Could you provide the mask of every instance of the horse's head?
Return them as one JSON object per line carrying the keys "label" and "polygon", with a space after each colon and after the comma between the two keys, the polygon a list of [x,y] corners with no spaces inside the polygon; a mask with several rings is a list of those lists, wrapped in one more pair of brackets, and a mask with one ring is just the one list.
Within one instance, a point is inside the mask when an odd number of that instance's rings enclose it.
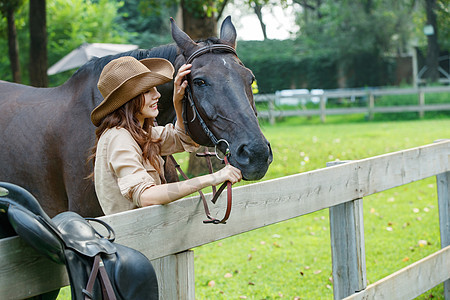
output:
{"label": "horse's head", "polygon": [[[222,24],[219,39],[213,38],[196,43],[172,21],[172,35],[181,53],[174,64],[177,69],[187,61],[192,64],[191,73],[188,79],[191,92],[191,103],[195,106],[194,111],[190,105],[185,106],[185,125],[192,138],[201,145],[210,146],[216,145],[224,154],[229,144],[230,155],[229,159],[230,163],[242,171],[245,180],[258,180],[264,176],[272,159],[272,152],[269,143],[261,132],[257,118],[251,86],[254,80],[254,74],[244,66],[235,53],[236,39],[236,30],[228,16]],[[201,124],[202,119],[207,127],[206,133]],[[207,133],[208,128],[212,135]]]}

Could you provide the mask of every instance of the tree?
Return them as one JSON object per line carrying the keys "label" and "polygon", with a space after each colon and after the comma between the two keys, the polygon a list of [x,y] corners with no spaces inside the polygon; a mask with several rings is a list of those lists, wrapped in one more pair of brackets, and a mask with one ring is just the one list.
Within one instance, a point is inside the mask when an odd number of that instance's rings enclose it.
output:
{"label": "tree", "polygon": [[[409,39],[412,29],[411,13],[413,6],[410,0],[397,1],[379,0],[366,0],[362,1],[346,0],[342,1],[328,0],[303,1],[297,0],[298,4],[302,5],[303,11],[299,17],[300,28],[299,39],[309,46],[311,53],[334,60],[339,76],[339,87],[374,85],[384,84],[387,78],[383,60],[387,55],[406,52],[406,43]],[[302,15],[308,12],[313,12],[308,14],[308,19]]]}
{"label": "tree", "polygon": [[30,38],[30,61],[29,65],[30,79],[30,84],[37,87],[48,87],[47,64],[47,42],[46,7],[46,0],[30,0],[29,4],[30,10],[29,20]]}
{"label": "tree", "polygon": [[426,0],[425,4],[427,23],[426,28],[428,28],[427,37],[427,45],[428,43],[426,59],[427,70],[426,77],[432,82],[437,82],[439,79],[439,69],[438,71],[439,63],[439,48],[438,39],[437,16],[437,9],[436,0]]}
{"label": "tree", "polygon": [[153,0],[142,0],[140,5],[146,6],[155,11],[161,11],[161,7],[171,7],[179,4],[181,9],[182,22],[177,20],[179,24],[182,24],[182,28],[192,39],[197,40],[206,38],[217,35],[217,22],[221,17],[224,9],[229,2],[229,0],[165,0],[161,1]]}
{"label": "tree", "polygon": [[[121,22],[121,16],[118,12],[123,3],[107,0],[100,0],[93,2],[86,0],[47,0],[48,24],[47,23],[49,55],[49,65],[53,65],[64,56],[84,43],[130,43],[130,39],[134,34],[131,28],[128,32]],[[70,70],[62,73],[50,76],[50,82],[51,86],[59,85],[64,82],[73,74],[74,70]]]}
{"label": "tree", "polygon": [[179,7],[174,4],[170,6],[162,6],[157,10],[153,9],[139,0],[129,0],[123,3],[125,4],[117,10],[121,16],[120,17],[119,21],[127,32],[132,32],[130,38],[130,42],[138,45],[142,48],[150,48],[172,42],[170,23],[169,16],[175,16]]}
{"label": "tree", "polygon": [[7,19],[8,43],[8,51],[13,81],[19,83],[21,82],[21,76],[19,60],[19,47],[17,37],[17,31],[15,21],[15,12],[20,8],[23,3],[23,0],[0,0],[0,11],[3,16]]}

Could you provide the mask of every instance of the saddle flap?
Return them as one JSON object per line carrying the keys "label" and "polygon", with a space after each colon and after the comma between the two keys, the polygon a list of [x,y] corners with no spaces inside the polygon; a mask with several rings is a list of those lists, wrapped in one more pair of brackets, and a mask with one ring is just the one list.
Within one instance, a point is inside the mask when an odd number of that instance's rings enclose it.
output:
{"label": "saddle flap", "polygon": [[[10,183],[0,182],[0,214],[2,212],[1,225],[9,234],[11,228],[23,239],[32,246],[35,250],[57,263],[64,264],[64,259],[63,246],[55,226],[50,219],[42,209],[33,195],[21,187]],[[8,224],[3,223],[8,222]]]}
{"label": "saddle flap", "polygon": [[115,245],[105,238],[97,236],[95,229],[81,216],[73,212],[68,211],[59,214],[52,219],[60,233],[65,244],[65,246],[77,252],[90,257],[93,257],[99,253],[112,254],[116,252]]}
{"label": "saddle flap", "polygon": [[8,217],[9,221],[16,233],[38,252],[55,262],[61,264],[65,264],[63,246],[60,240],[53,230],[45,223],[40,216],[34,215],[27,210],[20,206],[11,206],[8,211]]}

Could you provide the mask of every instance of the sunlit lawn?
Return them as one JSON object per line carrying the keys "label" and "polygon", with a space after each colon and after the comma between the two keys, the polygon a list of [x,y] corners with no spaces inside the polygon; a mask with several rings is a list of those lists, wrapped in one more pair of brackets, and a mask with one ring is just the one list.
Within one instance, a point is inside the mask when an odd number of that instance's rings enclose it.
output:
{"label": "sunlit lawn", "polygon": [[[321,211],[195,248],[195,263],[196,299],[333,299],[328,210]],[[262,122],[262,129],[272,146],[274,160],[264,180],[285,176],[325,167],[326,162],[337,160],[355,160],[432,143],[437,139],[450,138],[450,119],[385,122],[364,122],[362,116],[354,116],[328,118],[326,124],[322,124],[316,119],[293,118],[271,126]],[[423,180],[364,198],[364,219],[367,274],[368,282],[372,283],[440,249],[438,212],[435,177]],[[431,296],[435,299],[443,299],[443,289],[441,284],[420,297],[425,300]],[[188,156],[182,155],[176,158],[186,169]],[[68,295],[58,299],[68,299]]]}
{"label": "sunlit lawn", "polygon": [[[329,233],[328,210],[318,212],[266,227],[200,247],[195,249],[196,299],[296,299],[332,299],[332,278]],[[326,161],[341,160],[355,160],[432,143],[439,138],[450,138],[450,120],[409,121],[403,122],[332,122],[321,124],[312,120],[306,121],[294,118],[273,126],[262,125],[264,133],[271,143],[274,154],[274,161],[264,179],[275,178],[325,167]],[[435,177],[373,195],[364,199],[364,213],[367,278],[372,283],[432,253],[440,248],[436,186]],[[431,293],[435,299],[443,299],[443,290],[441,285],[420,297],[425,300]]]}

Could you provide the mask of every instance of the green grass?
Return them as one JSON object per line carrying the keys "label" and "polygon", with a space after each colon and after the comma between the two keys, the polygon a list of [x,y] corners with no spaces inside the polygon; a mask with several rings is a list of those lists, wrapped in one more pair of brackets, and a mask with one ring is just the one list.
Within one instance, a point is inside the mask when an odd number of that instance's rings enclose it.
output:
{"label": "green grass", "polygon": [[[328,209],[202,246],[194,249],[195,257],[196,299],[277,299],[283,297],[287,299],[332,299],[331,259],[329,233]],[[357,116],[348,123],[342,123],[339,117],[330,120],[325,125],[310,119],[292,118],[274,126],[262,124],[263,132],[271,143],[274,154],[274,160],[264,180],[275,178],[325,167],[326,161],[360,159],[431,143],[437,139],[450,137],[450,120],[436,120],[389,122],[362,122]],[[364,216],[367,274],[369,283],[373,283],[398,270],[432,253],[440,248],[437,199],[435,178],[430,178],[364,198]],[[432,294],[435,299],[443,299],[442,284],[418,298],[426,299]],[[427,241],[424,246],[420,241]]]}
{"label": "green grass", "polygon": [[[194,249],[195,265],[196,299],[296,299],[333,299],[328,210],[322,210],[317,212],[205,245]],[[385,122],[366,122],[363,115],[327,117],[327,123],[321,124],[319,118],[288,118],[272,126],[266,123],[261,124],[263,132],[272,145],[274,160],[263,180],[272,179],[325,167],[326,162],[337,160],[355,160],[432,143],[437,139],[450,138],[450,119]],[[369,283],[373,283],[398,270],[440,249],[437,199],[435,177],[423,180],[364,198],[364,216],[367,278]],[[443,288],[440,284],[417,299],[428,299],[431,295],[436,299],[443,299]],[[186,155],[177,155],[178,162],[186,169],[188,160]],[[69,292],[66,287],[58,299],[70,299]]]}

